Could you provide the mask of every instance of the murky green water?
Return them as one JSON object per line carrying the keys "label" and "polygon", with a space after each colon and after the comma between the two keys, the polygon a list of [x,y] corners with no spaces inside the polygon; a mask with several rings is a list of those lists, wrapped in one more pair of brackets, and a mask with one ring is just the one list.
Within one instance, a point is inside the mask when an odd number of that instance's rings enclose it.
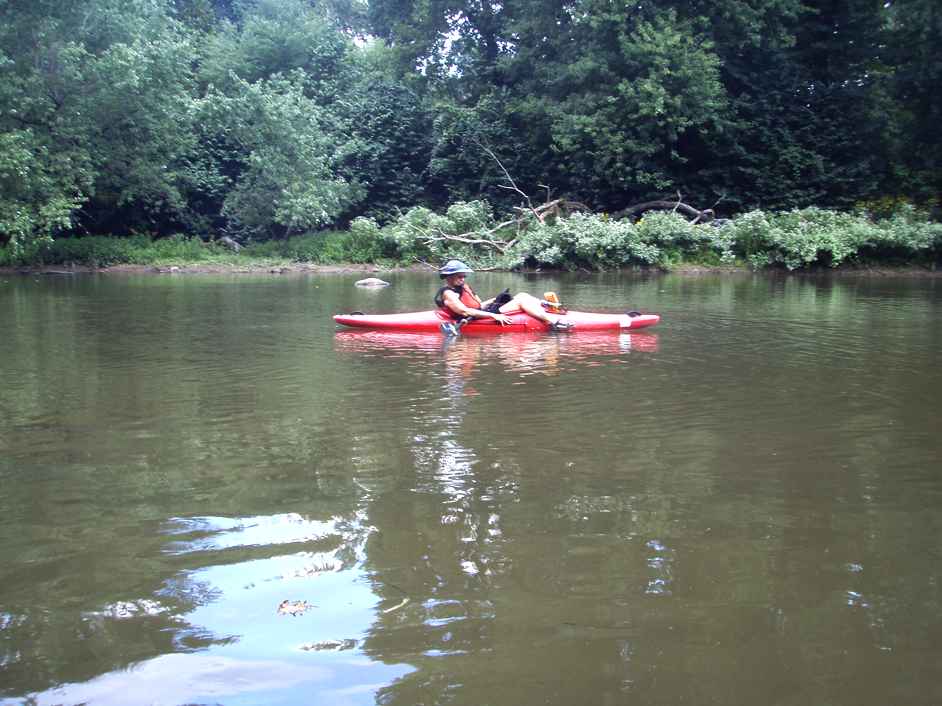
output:
{"label": "murky green water", "polygon": [[338,311],[400,311],[426,307],[438,280],[406,273],[381,292],[357,289],[354,277],[148,276],[0,277],[0,702],[48,704],[681,704],[942,704],[942,441],[940,437],[942,286],[937,280],[716,276],[475,276],[476,289],[556,290],[573,308],[657,311],[663,323],[647,334],[462,337],[445,346],[441,337],[337,333],[329,315]]}

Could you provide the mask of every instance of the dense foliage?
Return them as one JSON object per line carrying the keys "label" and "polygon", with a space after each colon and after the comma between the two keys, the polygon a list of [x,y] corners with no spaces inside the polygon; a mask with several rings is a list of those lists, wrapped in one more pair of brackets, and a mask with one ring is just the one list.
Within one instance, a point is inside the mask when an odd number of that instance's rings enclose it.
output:
{"label": "dense foliage", "polygon": [[[396,230],[404,218],[447,231],[473,202],[506,213],[521,195],[505,187],[507,173],[531,196],[564,195],[596,213],[611,213],[631,204],[680,192],[686,200],[736,219],[726,228],[684,225],[676,218],[653,214],[636,224],[587,215],[531,225],[507,253],[476,247],[474,256],[505,265],[607,266],[668,260],[676,256],[779,262],[789,267],[859,256],[900,256],[936,252],[935,227],[906,211],[909,203],[929,213],[942,192],[942,144],[937,133],[942,113],[942,11],[935,0],[867,3],[829,0],[672,0],[620,5],[594,0],[510,0],[506,2],[358,0],[0,0],[0,241],[5,259],[21,261],[53,252],[52,242],[97,234],[214,238],[226,233],[256,244],[275,239],[300,258],[312,229],[353,227],[338,251],[357,258],[433,258],[436,248]],[[895,219],[884,222],[843,215],[860,208]]]}
{"label": "dense foliage", "polygon": [[668,269],[678,264],[777,266],[791,270],[811,266],[864,265],[889,262],[933,265],[942,255],[942,224],[931,223],[905,208],[891,217],[874,222],[867,214],[851,214],[815,208],[775,212],[750,211],[723,222],[694,224],[674,212],[652,212],[635,223],[594,214],[575,214],[567,218],[523,221],[522,225],[501,229],[487,203],[480,201],[454,204],[442,215],[417,206],[381,227],[373,218],[357,217],[344,232],[330,231],[253,243],[236,255],[219,243],[206,243],[195,237],[176,236],[154,240],[142,235],[125,238],[93,236],[34,243],[30,251],[16,255],[11,247],[0,247],[0,266],[26,262],[56,265],[86,265],[204,263],[388,263],[394,266],[419,262],[437,263],[458,257],[480,268],[539,268],[600,270],[648,265]]}

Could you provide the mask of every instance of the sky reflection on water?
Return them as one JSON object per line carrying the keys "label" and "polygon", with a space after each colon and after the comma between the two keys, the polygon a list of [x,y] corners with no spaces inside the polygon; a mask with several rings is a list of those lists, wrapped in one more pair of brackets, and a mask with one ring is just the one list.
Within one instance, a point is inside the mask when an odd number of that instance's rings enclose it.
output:
{"label": "sky reflection on water", "polygon": [[[85,615],[85,620],[105,633],[116,620],[140,624],[143,616],[162,616],[160,629],[172,628],[183,652],[155,657],[79,684],[68,684],[32,696],[37,704],[81,703],[108,704],[178,704],[205,700],[229,703],[298,703],[300,693],[316,693],[318,704],[373,704],[376,691],[411,670],[407,665],[385,665],[365,657],[359,645],[375,614],[391,608],[378,601],[361,566],[370,528],[362,524],[363,517],[317,522],[292,513],[284,515],[232,518],[210,517],[176,518],[165,525],[168,536],[199,535],[188,540],[172,539],[165,547],[170,555],[207,556],[212,565],[183,568],[158,591],[158,601],[130,598]],[[315,543],[334,545],[330,551],[302,551],[246,561],[238,555],[227,561],[234,549],[264,549],[268,553],[279,545]],[[277,608],[282,600],[305,602],[311,608],[297,616],[279,614]],[[199,652],[189,642],[193,636],[200,636]]]}

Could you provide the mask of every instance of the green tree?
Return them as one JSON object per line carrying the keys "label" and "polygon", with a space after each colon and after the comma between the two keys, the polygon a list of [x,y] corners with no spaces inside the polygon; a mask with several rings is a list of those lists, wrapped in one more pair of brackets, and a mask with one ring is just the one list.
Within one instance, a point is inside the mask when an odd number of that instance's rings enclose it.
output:
{"label": "green tree", "polygon": [[298,71],[308,95],[322,104],[335,101],[352,80],[350,55],[353,45],[330,16],[316,10],[304,0],[258,0],[242,5],[238,23],[225,22],[205,40],[199,76],[202,83],[224,90],[238,80],[253,82]]}
{"label": "green tree", "polygon": [[942,97],[938,88],[942,83],[942,60],[939,49],[942,44],[942,8],[932,0],[909,0],[886,3],[888,57],[892,72],[887,83],[891,121],[884,121],[888,163],[886,192],[908,196],[922,203],[938,205],[942,199],[942,142],[939,138],[939,127],[942,122]]}
{"label": "green tree", "polygon": [[[612,5],[591,0],[579,3],[539,0],[517,0],[499,5],[452,2],[404,6],[393,2],[371,3],[371,16],[384,27],[377,30],[403,52],[409,62],[423,67],[442,96],[460,104],[466,121],[480,124],[474,131],[497,133],[491,143],[495,151],[518,155],[532,164],[521,179],[531,188],[543,182],[603,207],[623,205],[633,192],[672,187],[686,160],[681,139],[691,131],[710,131],[723,114],[725,99],[719,77],[719,61],[701,25],[666,8]],[[474,158],[444,132],[437,132],[431,175],[445,173],[435,165]],[[470,197],[482,192],[451,186],[448,191]],[[436,124],[452,133],[456,121],[440,119]],[[452,143],[461,151],[451,156],[443,148]],[[501,106],[501,117],[493,118],[494,106]]]}
{"label": "green tree", "polygon": [[[204,223],[263,237],[267,228],[280,235],[327,224],[371,192],[378,200],[374,213],[389,207],[389,202],[417,196],[416,170],[414,145],[404,145],[401,153],[389,148],[398,141],[421,141],[403,134],[405,129],[422,129],[408,113],[410,102],[393,97],[394,92],[371,87],[365,62],[331,11],[300,0],[262,0],[239,3],[237,22],[224,21],[203,45],[199,82],[205,95],[200,100],[200,146],[191,163],[195,188],[191,197]],[[401,167],[398,180],[386,183],[382,179]],[[411,185],[396,191],[403,182]]]}
{"label": "green tree", "polygon": [[351,148],[341,170],[349,181],[359,183],[364,191],[362,201],[347,216],[365,215],[385,221],[399,208],[406,209],[426,200],[429,158],[431,150],[432,116],[425,101],[401,82],[388,80],[367,72],[353,88],[344,102],[347,112]]}
{"label": "green tree", "polygon": [[189,37],[169,23],[164,32],[128,43],[115,43],[88,65],[83,79],[87,94],[82,103],[82,115],[94,128],[90,139],[97,167],[94,191],[84,220],[89,229],[101,232],[121,232],[133,228],[159,230],[170,224],[185,221],[188,207],[185,192],[189,187],[183,167],[196,146],[193,129],[192,93],[193,75],[189,69],[192,46]]}
{"label": "green tree", "polygon": [[227,94],[211,91],[197,102],[196,112],[202,146],[199,162],[192,165],[195,182],[203,186],[204,208],[211,209],[209,214],[231,230],[263,237],[276,228],[284,235],[330,223],[358,195],[357,190],[338,175],[337,164],[344,156],[336,151],[336,144],[323,126],[323,110],[304,94],[303,77],[293,74],[289,77],[254,82],[236,81]]}
{"label": "green tree", "polygon": [[2,228],[8,238],[23,243],[31,239],[46,239],[81,222],[94,226],[102,222],[114,224],[114,214],[125,206],[134,219],[129,225],[148,226],[182,207],[174,164],[192,145],[185,116],[189,77],[186,67],[192,51],[187,38],[160,3],[87,0],[62,5],[48,2],[0,4],[0,34],[3,112],[0,116],[0,133],[11,150],[2,173],[5,181],[18,174],[19,183],[4,190],[2,211],[18,215],[4,220],[17,225]]}
{"label": "green tree", "polygon": [[627,198],[643,189],[662,190],[675,188],[688,160],[682,152],[681,140],[689,131],[710,131],[723,117],[726,101],[719,75],[719,60],[710,41],[693,21],[681,19],[674,11],[655,13],[650,18],[638,19],[628,11],[590,20],[586,29],[605,39],[603,47],[594,47],[570,67],[567,78],[570,86],[567,96],[552,108],[554,144],[564,158],[567,169],[592,190],[593,200],[605,206],[624,205]]}

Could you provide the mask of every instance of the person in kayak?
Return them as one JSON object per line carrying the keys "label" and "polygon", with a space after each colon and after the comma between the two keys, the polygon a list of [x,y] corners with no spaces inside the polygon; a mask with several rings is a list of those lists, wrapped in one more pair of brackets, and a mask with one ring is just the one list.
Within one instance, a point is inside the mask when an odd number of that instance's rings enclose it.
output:
{"label": "person in kayak", "polygon": [[503,326],[512,323],[509,314],[521,311],[548,324],[552,330],[564,331],[572,328],[572,324],[559,317],[553,318],[544,310],[540,300],[527,293],[521,292],[511,297],[508,289],[496,297],[482,301],[465,281],[466,275],[474,272],[460,260],[449,260],[439,271],[439,277],[445,281],[445,285],[440,288],[434,298],[436,306],[448,310],[454,319],[471,318],[492,318]]}

